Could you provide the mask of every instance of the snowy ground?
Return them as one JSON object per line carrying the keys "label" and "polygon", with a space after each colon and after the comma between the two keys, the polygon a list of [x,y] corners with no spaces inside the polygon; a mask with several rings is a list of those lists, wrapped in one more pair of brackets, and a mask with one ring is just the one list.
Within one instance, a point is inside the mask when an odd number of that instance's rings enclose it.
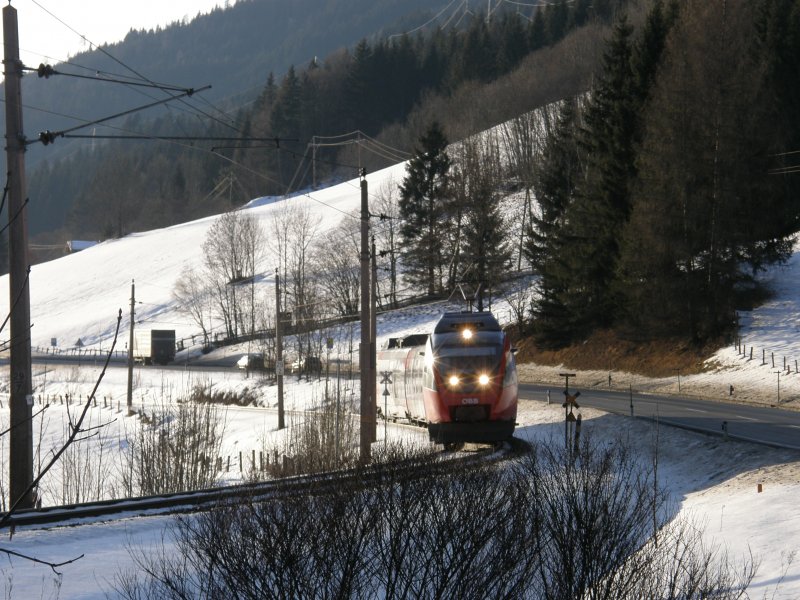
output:
{"label": "snowy ground", "polygon": [[[800,597],[800,564],[790,562],[800,543],[800,521],[793,511],[800,489],[800,454],[695,434],[663,426],[656,437],[655,425],[584,408],[584,434],[606,438],[621,436],[631,444],[637,454],[650,457],[658,440],[660,482],[670,490],[677,510],[704,526],[706,538],[724,545],[732,557],[743,558],[751,551],[760,563],[758,575],[749,590],[752,598],[770,597],[787,599]],[[12,539],[0,541],[0,546],[55,562],[85,554],[81,560],[62,568],[63,576],[59,579],[47,568],[16,559],[5,562],[3,573],[13,598],[54,597],[59,592],[61,598],[101,598],[110,591],[115,575],[133,567],[129,547],[145,549],[161,542],[169,517],[150,517],[41,530],[18,529]],[[524,401],[520,408],[518,436],[552,444],[563,439],[563,414],[560,407],[540,401]],[[251,410],[231,408],[227,414],[240,443],[255,415]],[[273,415],[261,408],[261,413],[250,428],[253,432],[270,429]],[[304,384],[296,391],[298,395],[311,391]]]}
{"label": "snowy ground", "polygon": [[[660,480],[670,491],[680,511],[705,523],[705,534],[726,544],[732,554],[739,557],[751,549],[761,563],[750,597],[770,597],[783,576],[775,598],[800,598],[800,566],[791,560],[800,545],[800,519],[792,512],[800,489],[799,454],[720,439],[664,427],[659,434]],[[176,329],[178,337],[191,337],[198,329],[179,311],[171,292],[183,266],[200,264],[202,246],[211,218],[156,231],[134,234],[33,268],[30,278],[33,345],[47,347],[55,337],[59,348],[68,349],[80,339],[87,347],[109,349],[118,311],[128,312],[131,279],[137,283],[137,317],[150,327]],[[744,351],[726,347],[709,359],[709,369],[703,374],[651,380],[624,373],[613,372],[614,385],[644,391],[677,392],[679,379],[682,392],[727,400],[730,384],[735,387],[734,401],[777,403],[780,384],[780,403],[791,409],[800,403],[800,376],[793,361],[800,359],[800,256],[797,251],[788,265],[769,272],[776,296],[754,312],[740,314]],[[0,546],[48,560],[61,560],[85,553],[85,558],[63,568],[63,577],[57,581],[48,568],[15,559],[2,565],[7,597],[103,598],[116,574],[132,565],[126,545],[144,548],[161,537],[168,518],[140,519],[43,530],[18,530],[12,539],[4,538]],[[154,368],[137,369],[134,401],[137,409],[150,412],[166,400],[180,399],[199,382],[220,389],[252,389],[263,408],[227,408],[223,455],[235,457],[228,481],[239,481],[238,452],[246,456],[275,434],[275,389],[232,369],[206,376]],[[76,407],[59,404],[64,395],[85,399],[97,375],[98,368],[35,367],[35,395],[53,404],[36,426],[44,452],[58,444],[68,412],[75,414]],[[136,429],[138,420],[124,416],[126,382],[122,368],[111,371],[98,391],[98,407],[91,409],[92,424],[108,423],[103,434],[85,443],[109,453],[107,478],[113,477],[113,456],[123,449],[126,432]],[[314,208],[321,216],[320,232],[359,208],[360,194],[357,180],[288,200]],[[624,435],[642,454],[652,452],[655,436],[651,425],[586,409],[584,413],[585,430],[597,436]],[[441,311],[460,307],[454,304],[439,303],[382,316],[378,322],[379,343],[390,336],[429,331]],[[558,408],[530,400],[521,405],[518,434],[530,438],[560,437],[563,416]],[[313,407],[323,395],[321,382],[287,386],[287,409]],[[336,339],[332,358],[349,358],[351,338],[358,347],[358,325],[325,333]],[[263,198],[247,208],[269,230],[275,215],[287,203]],[[524,381],[558,381],[557,370],[522,364],[519,371]],[[256,279],[255,295],[267,298],[273,297],[272,256]],[[402,178],[403,164],[368,176],[372,194],[389,180]],[[513,320],[514,293],[496,299],[491,308],[504,323]],[[580,389],[607,382],[608,372],[580,372],[575,385]],[[46,499],[55,502],[62,490],[57,468],[42,489]],[[231,357],[247,352],[246,346],[219,351]],[[0,294],[0,315],[8,312],[8,293]],[[8,418],[6,398],[1,394],[0,421]],[[127,339],[127,318],[120,333],[121,349]],[[0,377],[0,393],[7,384],[7,375]],[[7,278],[2,277],[0,290],[7,289]],[[1,450],[0,461],[7,462],[7,451]]]}

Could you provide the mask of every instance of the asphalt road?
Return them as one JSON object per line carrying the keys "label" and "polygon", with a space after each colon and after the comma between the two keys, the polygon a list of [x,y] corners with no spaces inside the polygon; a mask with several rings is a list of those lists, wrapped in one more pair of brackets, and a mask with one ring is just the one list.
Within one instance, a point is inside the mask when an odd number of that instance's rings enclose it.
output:
{"label": "asphalt road", "polygon": [[[627,392],[594,389],[586,390],[571,387],[572,394],[576,389],[582,392],[577,401],[580,406],[587,406],[622,415],[650,419],[658,418],[662,423],[673,425],[696,431],[724,435],[723,422],[727,427],[728,435],[732,438],[785,448],[800,450],[800,412],[781,409],[773,406],[740,404],[673,396],[644,395],[633,392],[631,405],[631,395]],[[547,401],[547,390],[550,390],[551,402],[560,404],[564,402],[563,388],[530,384],[520,384],[520,399]]]}
{"label": "asphalt road", "polygon": [[[725,435],[723,424],[727,426],[727,434],[731,438],[785,448],[800,450],[800,412],[782,409],[775,406],[731,403],[675,396],[665,396],[633,393],[632,406],[630,392],[583,388],[571,386],[572,391],[578,390],[582,393],[578,400],[579,406],[588,406],[612,413],[646,419],[659,419],[662,423],[721,436]],[[563,388],[534,384],[521,383],[519,388],[521,400],[547,401],[547,391],[550,391],[551,402],[560,404],[564,401]],[[184,365],[171,365],[164,368],[199,370],[206,372],[234,370],[235,357],[222,360]],[[36,364],[61,362],[34,357]],[[125,368],[124,363],[112,363],[111,368]],[[89,359],[80,362],[84,364],[103,363]]]}

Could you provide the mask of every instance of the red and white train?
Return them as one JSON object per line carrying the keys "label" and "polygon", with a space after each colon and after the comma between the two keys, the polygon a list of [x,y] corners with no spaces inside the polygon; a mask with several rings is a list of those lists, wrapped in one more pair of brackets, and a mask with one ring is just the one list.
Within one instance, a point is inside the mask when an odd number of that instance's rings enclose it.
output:
{"label": "red and white train", "polygon": [[508,338],[491,312],[453,312],[443,314],[430,334],[418,334],[392,339],[377,355],[377,373],[391,372],[391,385],[378,385],[378,406],[390,418],[426,423],[431,441],[451,445],[468,442],[485,443],[507,440],[513,436],[518,404],[518,382],[513,350]]}

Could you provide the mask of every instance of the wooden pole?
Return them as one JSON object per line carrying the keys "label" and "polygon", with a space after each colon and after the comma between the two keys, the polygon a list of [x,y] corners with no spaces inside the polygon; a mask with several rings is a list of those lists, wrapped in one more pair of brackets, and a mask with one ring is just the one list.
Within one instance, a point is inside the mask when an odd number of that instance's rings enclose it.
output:
{"label": "wooden pole", "polygon": [[133,368],[134,362],[134,334],[135,312],[135,283],[132,279],[131,289],[130,310],[130,326],[128,350],[127,372],[127,411],[129,417],[133,414],[132,397]]}
{"label": "wooden pole", "polygon": [[19,500],[18,508],[31,508],[34,503],[33,492],[29,489],[33,481],[31,348],[30,329],[30,298],[28,278],[29,267],[27,217],[26,205],[27,199],[25,164],[25,140],[23,128],[21,90],[22,64],[19,58],[19,44],[17,10],[9,5],[3,8],[7,169],[8,175],[9,258],[10,328],[10,393],[9,500],[12,505]]}
{"label": "wooden pole", "polygon": [[276,351],[276,359],[275,363],[278,399],[278,430],[285,428],[284,415],[283,378],[284,367],[283,360],[282,334],[281,317],[280,290],[280,278],[278,269],[276,269],[275,277],[276,299],[276,316],[275,329]]}
{"label": "wooden pole", "polygon": [[360,185],[361,191],[361,244],[360,267],[360,315],[361,341],[359,349],[360,389],[360,461],[364,464],[369,463],[371,458],[371,442],[373,434],[371,424],[371,416],[372,412],[370,402],[371,396],[369,388],[370,378],[370,361],[369,357],[370,347],[370,269],[368,187],[363,169]]}
{"label": "wooden pole", "polygon": [[370,369],[369,391],[371,399],[370,404],[371,438],[372,442],[377,442],[377,382],[376,345],[377,329],[376,325],[377,301],[377,267],[375,239],[373,234],[371,248],[371,287],[370,310],[370,347],[369,351]]}

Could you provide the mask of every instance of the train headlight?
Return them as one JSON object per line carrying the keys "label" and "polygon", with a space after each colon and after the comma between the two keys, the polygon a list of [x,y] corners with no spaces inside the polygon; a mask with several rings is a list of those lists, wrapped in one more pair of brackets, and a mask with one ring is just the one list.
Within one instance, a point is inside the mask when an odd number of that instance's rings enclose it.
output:
{"label": "train headlight", "polygon": [[489,384],[490,380],[489,376],[486,374],[481,374],[478,379],[478,381],[481,386],[485,386]]}
{"label": "train headlight", "polygon": [[448,382],[451,388],[452,387],[456,387],[459,385],[460,381],[459,377],[456,375],[452,375],[448,378]]}
{"label": "train headlight", "polygon": [[469,340],[473,337],[473,333],[471,329],[465,327],[462,331],[462,336],[465,340]]}

